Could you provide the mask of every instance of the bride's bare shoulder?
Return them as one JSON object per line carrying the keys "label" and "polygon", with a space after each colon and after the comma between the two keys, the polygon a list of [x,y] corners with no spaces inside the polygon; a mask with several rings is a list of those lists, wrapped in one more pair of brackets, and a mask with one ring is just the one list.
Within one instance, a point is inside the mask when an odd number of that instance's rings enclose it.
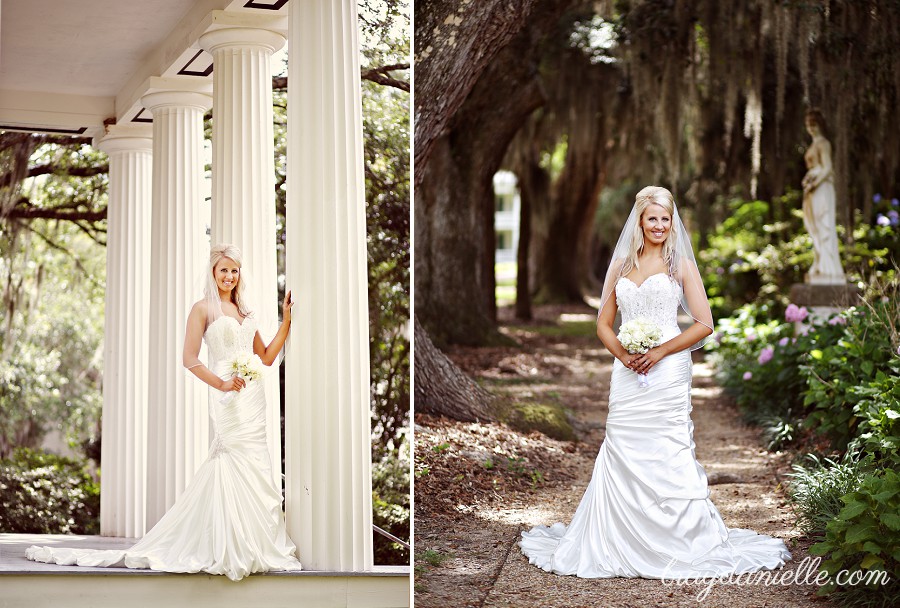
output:
{"label": "bride's bare shoulder", "polygon": [[204,320],[208,317],[208,304],[205,298],[199,300],[193,304],[188,317],[198,317]]}

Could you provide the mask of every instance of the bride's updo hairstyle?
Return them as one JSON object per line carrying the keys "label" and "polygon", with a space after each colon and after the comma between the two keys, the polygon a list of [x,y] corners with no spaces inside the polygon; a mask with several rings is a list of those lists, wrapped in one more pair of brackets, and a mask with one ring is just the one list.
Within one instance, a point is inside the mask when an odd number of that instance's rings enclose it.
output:
{"label": "bride's updo hairstyle", "polygon": [[640,267],[638,259],[644,247],[644,237],[642,225],[643,215],[649,206],[655,204],[661,206],[670,216],[672,220],[666,240],[663,245],[662,255],[667,267],[669,276],[675,276],[676,270],[675,250],[678,237],[676,223],[674,219],[674,198],[671,192],[666,188],[657,186],[647,186],[638,192],[635,199],[635,211],[639,219],[635,226],[625,262],[620,276],[628,275],[632,269]]}
{"label": "bride's updo hairstyle", "polygon": [[[217,283],[215,279],[215,267],[223,258],[228,258],[234,261],[238,267],[242,268],[242,252],[237,246],[230,244],[219,244],[212,247],[210,251],[210,256],[204,289],[204,293],[208,306],[208,321],[211,322],[221,315],[221,302]],[[231,292],[231,301],[237,306],[239,313],[242,317],[250,316],[251,312],[245,301],[244,297],[246,282],[242,271],[238,277],[237,285]]]}

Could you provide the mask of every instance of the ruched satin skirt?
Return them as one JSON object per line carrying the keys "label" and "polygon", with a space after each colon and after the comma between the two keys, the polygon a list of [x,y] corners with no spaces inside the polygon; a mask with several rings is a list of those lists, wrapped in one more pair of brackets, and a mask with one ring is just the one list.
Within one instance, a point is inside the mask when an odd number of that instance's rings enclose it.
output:
{"label": "ruched satin skirt", "polygon": [[589,484],[569,526],[559,523],[523,532],[519,545],[531,563],[549,572],[588,578],[629,577],[656,578],[686,578],[723,576],[779,567],[792,558],[783,541],[745,529],[727,528],[710,498],[706,473],[696,460],[691,417],[691,358],[687,351],[665,357],[649,372],[649,388],[640,388],[637,375],[616,359],[613,369],[606,432]]}
{"label": "ruched satin skirt", "polygon": [[[265,390],[262,382],[252,382],[227,405],[219,403],[222,392],[210,388],[210,411],[215,431],[210,453],[182,494],[166,514],[138,543],[128,550],[101,550],[43,547],[33,546],[26,550],[26,558],[36,561],[66,565],[140,568],[179,573],[205,572],[224,575],[233,580],[238,580],[252,573],[274,570],[301,570],[301,564],[295,556],[296,547],[287,534],[281,507],[281,491],[273,485],[265,432]],[[215,370],[223,378],[230,375],[224,364]]]}

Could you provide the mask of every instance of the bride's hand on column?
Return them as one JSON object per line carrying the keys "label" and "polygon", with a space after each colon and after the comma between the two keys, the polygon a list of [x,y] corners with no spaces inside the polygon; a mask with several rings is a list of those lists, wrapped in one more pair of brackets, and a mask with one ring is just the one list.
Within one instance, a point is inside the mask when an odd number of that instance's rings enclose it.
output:
{"label": "bride's hand on column", "polygon": [[283,315],[283,321],[287,322],[291,322],[291,309],[294,303],[291,298],[291,292],[292,291],[288,290],[285,297],[284,301],[282,305]]}

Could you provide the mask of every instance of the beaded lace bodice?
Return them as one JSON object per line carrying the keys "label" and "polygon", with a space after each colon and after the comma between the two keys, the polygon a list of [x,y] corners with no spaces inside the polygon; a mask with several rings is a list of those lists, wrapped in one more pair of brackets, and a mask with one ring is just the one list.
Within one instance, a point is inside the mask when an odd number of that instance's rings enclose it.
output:
{"label": "beaded lace bodice", "polygon": [[620,278],[616,286],[616,300],[624,323],[636,318],[640,318],[655,322],[661,329],[672,328],[677,328],[677,314],[681,299],[681,289],[678,283],[672,280],[665,273],[658,273],[646,278],[639,287],[631,280],[625,277]]}
{"label": "beaded lace bodice", "polygon": [[208,352],[214,361],[219,362],[232,360],[237,353],[247,351],[252,351],[256,328],[256,320],[252,317],[246,318],[242,324],[232,317],[226,315],[222,315],[210,324],[204,336],[208,347]]}

